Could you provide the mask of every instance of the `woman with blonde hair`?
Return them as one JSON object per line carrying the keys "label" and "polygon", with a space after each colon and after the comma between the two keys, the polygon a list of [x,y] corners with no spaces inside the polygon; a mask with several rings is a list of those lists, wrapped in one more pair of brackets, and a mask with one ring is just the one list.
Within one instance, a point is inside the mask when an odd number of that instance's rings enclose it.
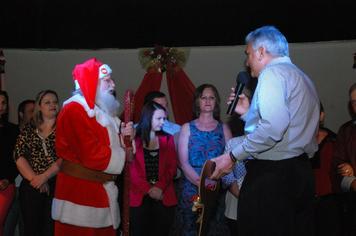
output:
{"label": "woman with blonde hair", "polygon": [[38,93],[35,103],[34,115],[31,122],[24,126],[17,140],[13,156],[17,166],[23,178],[20,187],[20,194],[19,199],[24,222],[26,235],[54,235],[54,221],[52,220],[51,213],[52,200],[54,196],[56,177],[61,164],[61,159],[58,159],[55,152],[55,137],[56,119],[59,112],[58,97],[57,93],[51,90],[45,90]]}

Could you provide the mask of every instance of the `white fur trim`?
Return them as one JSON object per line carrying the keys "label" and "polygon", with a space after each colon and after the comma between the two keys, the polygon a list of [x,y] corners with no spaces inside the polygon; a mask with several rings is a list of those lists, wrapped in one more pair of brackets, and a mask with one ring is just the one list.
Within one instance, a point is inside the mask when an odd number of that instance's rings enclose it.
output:
{"label": "white fur trim", "polygon": [[71,97],[71,98],[67,100],[63,103],[63,107],[71,102],[76,102],[82,105],[86,112],[87,112],[88,116],[92,118],[95,114],[95,110],[89,108],[89,107],[84,97],[78,94]]}
{"label": "white fur trim", "polygon": [[95,111],[92,109],[91,109],[87,112],[88,114],[88,116],[92,118],[93,117],[95,116]]}
{"label": "white fur trim", "polygon": [[113,181],[103,184],[107,194],[110,207],[106,208],[99,208],[81,205],[71,202],[54,198],[52,204],[52,218],[61,222],[72,225],[84,227],[99,228],[108,227],[112,225],[114,229],[117,229],[120,223],[120,212],[118,202],[118,189]]}
{"label": "white fur trim", "polygon": [[77,90],[81,88],[80,87],[79,84],[77,80],[74,80],[75,86],[76,91]]}
{"label": "white fur trim", "polygon": [[110,147],[112,151],[110,160],[109,164],[104,172],[112,174],[119,174],[122,172],[125,162],[125,157],[126,153],[120,145],[120,141],[118,133],[117,134],[116,130],[113,130],[111,126],[107,126],[108,133],[110,142]]}
{"label": "white fur trim", "polygon": [[99,107],[95,105],[94,110],[89,108],[89,107],[84,97],[78,94],[76,94],[67,100],[63,103],[63,107],[71,102],[76,102],[83,106],[83,107],[88,114],[88,116],[92,118],[92,117],[96,116],[96,118],[97,122],[101,124],[104,127],[108,126],[111,123],[101,114],[105,114]]}
{"label": "white fur trim", "polygon": [[110,211],[110,208],[98,208],[80,205],[67,201],[54,198],[52,204],[52,218],[61,222],[64,223],[77,226],[86,227],[97,228],[108,227],[112,225],[112,219]]}
{"label": "white fur trim", "polygon": [[112,73],[112,69],[106,64],[103,64],[99,69],[99,79],[101,79],[106,76]]}
{"label": "white fur trim", "polygon": [[90,109],[84,97],[78,94],[77,94],[73,96],[67,100],[63,103],[63,107],[72,102],[76,102],[82,105],[86,112],[88,112]]}
{"label": "white fur trim", "polygon": [[[114,117],[114,121],[115,121],[118,127],[120,127],[121,123],[122,123],[120,119],[118,117]],[[120,129],[119,132],[120,134]]]}
{"label": "white fur trim", "polygon": [[119,227],[120,221],[120,211],[118,203],[118,189],[114,183],[113,181],[107,183],[106,184],[105,182],[104,187],[107,193],[110,207],[110,211],[113,224],[113,228],[116,229]]}
{"label": "white fur trim", "polygon": [[[99,109],[96,109],[95,114],[97,122],[101,124],[101,126],[105,127],[109,126],[111,122],[110,123],[110,119],[112,119],[109,115],[103,112],[97,107]],[[115,123],[112,124],[116,129],[115,124]]]}

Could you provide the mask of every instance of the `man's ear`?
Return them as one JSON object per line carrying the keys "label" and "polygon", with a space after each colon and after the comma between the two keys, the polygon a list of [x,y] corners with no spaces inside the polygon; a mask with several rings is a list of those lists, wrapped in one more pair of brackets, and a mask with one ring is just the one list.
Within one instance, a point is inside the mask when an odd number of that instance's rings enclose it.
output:
{"label": "man's ear", "polygon": [[264,56],[262,55],[266,53],[266,48],[264,46],[260,46],[258,49],[258,53],[259,51],[260,55]]}
{"label": "man's ear", "polygon": [[23,113],[24,112],[19,111],[19,115],[22,120],[24,115]]}
{"label": "man's ear", "polygon": [[319,119],[320,123],[322,123],[324,119],[325,113],[322,111],[320,114],[320,118]]}

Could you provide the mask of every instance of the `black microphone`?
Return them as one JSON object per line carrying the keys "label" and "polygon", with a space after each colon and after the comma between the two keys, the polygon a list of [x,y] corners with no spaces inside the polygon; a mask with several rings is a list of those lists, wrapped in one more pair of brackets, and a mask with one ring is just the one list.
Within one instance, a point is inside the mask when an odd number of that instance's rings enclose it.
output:
{"label": "black microphone", "polygon": [[237,84],[235,90],[235,97],[231,104],[229,106],[226,114],[231,117],[235,109],[237,103],[239,99],[239,95],[241,94],[244,87],[248,82],[248,77],[246,72],[240,72],[237,77],[237,81],[236,79]]}

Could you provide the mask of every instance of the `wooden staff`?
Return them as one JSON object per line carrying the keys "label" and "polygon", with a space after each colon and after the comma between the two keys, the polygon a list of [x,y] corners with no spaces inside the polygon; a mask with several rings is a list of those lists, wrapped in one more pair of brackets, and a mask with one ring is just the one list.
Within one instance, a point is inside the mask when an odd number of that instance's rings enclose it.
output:
{"label": "wooden staff", "polygon": [[[132,143],[129,136],[125,136],[124,139],[126,156],[126,160],[124,168],[124,181],[123,204],[123,235],[125,236],[129,236],[130,224],[129,226],[130,218],[130,164],[132,161],[133,154],[132,153]],[[128,90],[126,91],[124,99],[124,105],[125,103],[124,110],[124,120],[125,124],[133,120],[134,106],[134,94],[133,90]]]}
{"label": "wooden staff", "polygon": [[199,236],[206,236],[208,233],[209,225],[209,221],[211,217],[211,209],[216,205],[216,201],[219,193],[220,181],[212,180],[207,179],[214,173],[215,167],[215,162],[211,161],[212,160],[207,160],[204,165],[200,177],[199,192],[199,196],[203,205],[202,218],[199,231]]}

